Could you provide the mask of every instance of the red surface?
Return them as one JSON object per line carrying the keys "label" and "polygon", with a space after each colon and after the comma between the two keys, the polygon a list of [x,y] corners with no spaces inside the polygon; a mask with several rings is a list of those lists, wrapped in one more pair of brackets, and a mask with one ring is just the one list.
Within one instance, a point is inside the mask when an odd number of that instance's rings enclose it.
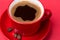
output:
{"label": "red surface", "polygon": [[[60,40],[60,17],[59,19],[60,15],[60,0],[41,0],[42,4],[43,2],[44,7],[51,10],[52,12],[51,23],[52,21],[51,25],[52,24],[50,33],[48,35],[45,39],[46,40]],[[8,6],[11,1],[12,0],[0,0],[0,19],[2,14],[5,10],[6,10]],[[3,35],[1,31],[0,32],[0,40],[7,40],[7,38]],[[3,38],[2,39],[2,37],[3,37]]]}

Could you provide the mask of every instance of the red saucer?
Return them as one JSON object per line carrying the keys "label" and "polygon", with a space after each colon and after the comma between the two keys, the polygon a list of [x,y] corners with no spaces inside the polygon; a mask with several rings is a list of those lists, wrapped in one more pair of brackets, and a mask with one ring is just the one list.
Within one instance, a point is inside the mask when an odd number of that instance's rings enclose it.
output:
{"label": "red saucer", "polygon": [[[51,26],[50,21],[46,21],[41,23],[41,27],[40,30],[38,30],[38,32],[34,35],[33,36],[22,36],[22,40],[43,40],[47,35],[49,31]],[[10,36],[10,38],[11,38],[15,40],[12,36],[11,33],[7,32],[7,28],[9,28],[10,26],[12,26],[12,23],[11,20],[9,20],[10,19],[7,13],[7,10],[2,14],[2,16],[1,16],[1,29],[5,36],[8,38],[8,36]],[[8,26],[8,27],[7,27]]]}

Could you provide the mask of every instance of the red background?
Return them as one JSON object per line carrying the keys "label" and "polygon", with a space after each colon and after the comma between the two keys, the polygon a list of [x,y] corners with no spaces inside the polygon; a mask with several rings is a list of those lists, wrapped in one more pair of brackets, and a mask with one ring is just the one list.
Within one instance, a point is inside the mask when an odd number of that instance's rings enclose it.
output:
{"label": "red background", "polygon": [[[52,24],[51,29],[49,33],[45,39],[43,40],[60,40],[60,0],[40,0],[46,9],[50,9],[52,11],[51,24]],[[0,19],[2,14],[8,7],[8,6],[12,0],[0,0]],[[0,29],[0,40],[8,40],[1,31]]]}

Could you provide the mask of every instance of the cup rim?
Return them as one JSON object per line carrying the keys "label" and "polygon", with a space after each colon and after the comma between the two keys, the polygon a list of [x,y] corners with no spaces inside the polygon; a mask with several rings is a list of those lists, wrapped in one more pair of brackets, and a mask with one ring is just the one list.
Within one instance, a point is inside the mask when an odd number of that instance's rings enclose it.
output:
{"label": "cup rim", "polygon": [[[18,2],[14,1],[12,2],[9,7],[9,10],[8,10],[10,18],[15,22],[21,24],[30,24],[35,23],[40,20],[41,20],[42,16],[43,18],[44,12],[44,8],[41,2],[36,0],[30,0],[32,1],[28,0],[29,2],[35,5],[39,6],[40,10],[41,8],[41,13],[40,17],[35,20],[27,22],[19,22],[14,19],[13,18],[11,14],[11,10],[14,5],[19,2],[23,2],[21,1],[16,1]],[[27,0],[23,0],[25,1]]]}

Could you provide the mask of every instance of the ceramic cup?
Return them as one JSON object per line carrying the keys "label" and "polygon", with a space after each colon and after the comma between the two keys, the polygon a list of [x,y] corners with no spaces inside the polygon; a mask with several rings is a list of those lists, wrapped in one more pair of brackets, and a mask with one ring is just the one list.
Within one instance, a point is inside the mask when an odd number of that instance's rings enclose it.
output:
{"label": "ceramic cup", "polygon": [[[16,32],[23,35],[32,35],[35,34],[38,30],[40,28],[40,24],[44,14],[44,8],[41,2],[37,0],[15,0],[9,5],[8,11],[9,12],[8,14],[11,19],[14,22],[12,23],[16,33]],[[14,13],[14,12],[18,6],[20,6],[20,5],[17,5],[18,4],[22,2],[22,6],[24,4],[24,2],[27,2],[30,3],[38,7],[40,9],[38,11],[40,10],[39,17],[36,19],[32,21],[24,21],[24,22],[17,21],[13,16],[12,13]],[[13,12],[11,12],[11,9]],[[17,6],[15,6],[16,4]],[[13,11],[14,8],[14,11]],[[13,8],[13,7],[15,7]]]}

